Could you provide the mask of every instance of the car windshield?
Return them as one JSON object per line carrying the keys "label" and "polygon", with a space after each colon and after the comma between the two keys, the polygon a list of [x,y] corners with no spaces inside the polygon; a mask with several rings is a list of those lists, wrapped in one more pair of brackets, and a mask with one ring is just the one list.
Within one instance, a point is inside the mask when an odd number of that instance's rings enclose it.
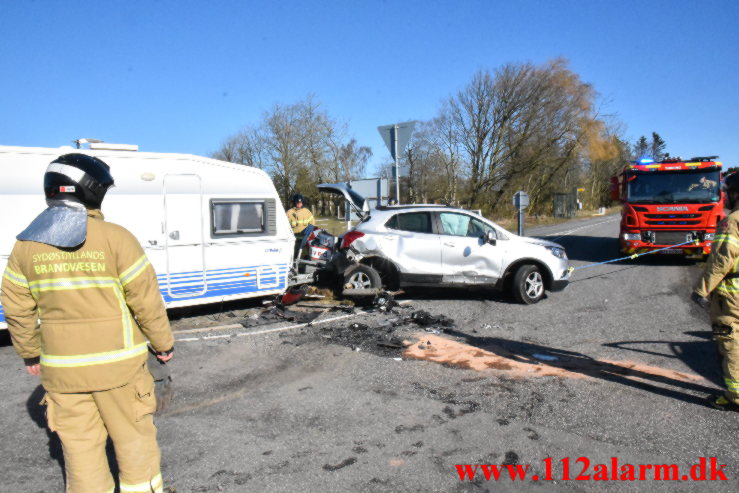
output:
{"label": "car windshield", "polygon": [[628,203],[657,204],[696,203],[708,203],[717,202],[720,198],[720,179],[718,170],[696,170],[694,171],[681,171],[667,172],[663,171],[647,172],[634,172],[627,176],[628,186]]}

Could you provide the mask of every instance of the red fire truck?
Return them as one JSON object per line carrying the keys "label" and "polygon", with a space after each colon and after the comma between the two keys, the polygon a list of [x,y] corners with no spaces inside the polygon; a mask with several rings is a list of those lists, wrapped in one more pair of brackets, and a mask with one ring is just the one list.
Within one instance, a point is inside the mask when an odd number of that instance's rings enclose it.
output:
{"label": "red fire truck", "polygon": [[694,258],[701,258],[709,253],[718,222],[724,217],[721,183],[721,163],[715,160],[719,156],[708,156],[683,160],[679,158],[656,162],[646,159],[628,164],[619,175],[611,178],[611,194],[613,199],[623,202],[619,239],[619,249],[622,254],[630,255],[682,244],[658,253],[680,254]]}

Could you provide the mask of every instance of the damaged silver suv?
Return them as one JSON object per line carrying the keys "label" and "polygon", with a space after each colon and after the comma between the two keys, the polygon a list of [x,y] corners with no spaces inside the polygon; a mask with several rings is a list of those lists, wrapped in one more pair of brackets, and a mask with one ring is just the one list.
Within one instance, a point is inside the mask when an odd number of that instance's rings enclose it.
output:
{"label": "damaged silver suv", "polygon": [[341,237],[330,263],[343,281],[345,288],[383,288],[395,289],[408,286],[472,287],[483,286],[511,292],[518,302],[529,304],[538,303],[545,295],[545,291],[561,291],[569,283],[569,267],[566,252],[561,245],[551,242],[512,234],[496,224],[470,211],[439,205],[415,205],[381,206],[370,211],[367,202],[345,184],[318,185],[321,191],[341,194],[358,212],[362,222]]}

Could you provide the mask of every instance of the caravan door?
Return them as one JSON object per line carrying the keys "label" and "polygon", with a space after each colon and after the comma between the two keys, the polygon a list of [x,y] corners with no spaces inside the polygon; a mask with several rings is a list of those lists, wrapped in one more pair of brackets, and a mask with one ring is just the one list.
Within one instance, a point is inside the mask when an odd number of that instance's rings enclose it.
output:
{"label": "caravan door", "polygon": [[203,185],[201,177],[196,174],[166,174],[164,178],[163,194],[164,198],[164,224],[166,259],[166,281],[165,298],[173,299],[199,297],[207,292],[207,280],[205,260],[205,253],[203,205]]}

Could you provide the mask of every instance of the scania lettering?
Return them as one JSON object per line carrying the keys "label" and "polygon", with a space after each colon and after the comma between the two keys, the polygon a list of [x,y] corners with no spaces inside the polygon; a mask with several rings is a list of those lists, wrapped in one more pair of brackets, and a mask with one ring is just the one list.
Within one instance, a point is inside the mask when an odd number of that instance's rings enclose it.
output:
{"label": "scania lettering", "polygon": [[719,156],[693,157],[688,160],[674,159],[657,162],[646,159],[628,164],[619,175],[611,178],[611,195],[614,200],[620,200],[623,204],[619,236],[619,250],[622,255],[630,255],[662,249],[659,253],[684,255],[693,258],[700,258],[709,254],[718,223],[724,216],[722,194],[720,183],[721,163],[715,160]]}

